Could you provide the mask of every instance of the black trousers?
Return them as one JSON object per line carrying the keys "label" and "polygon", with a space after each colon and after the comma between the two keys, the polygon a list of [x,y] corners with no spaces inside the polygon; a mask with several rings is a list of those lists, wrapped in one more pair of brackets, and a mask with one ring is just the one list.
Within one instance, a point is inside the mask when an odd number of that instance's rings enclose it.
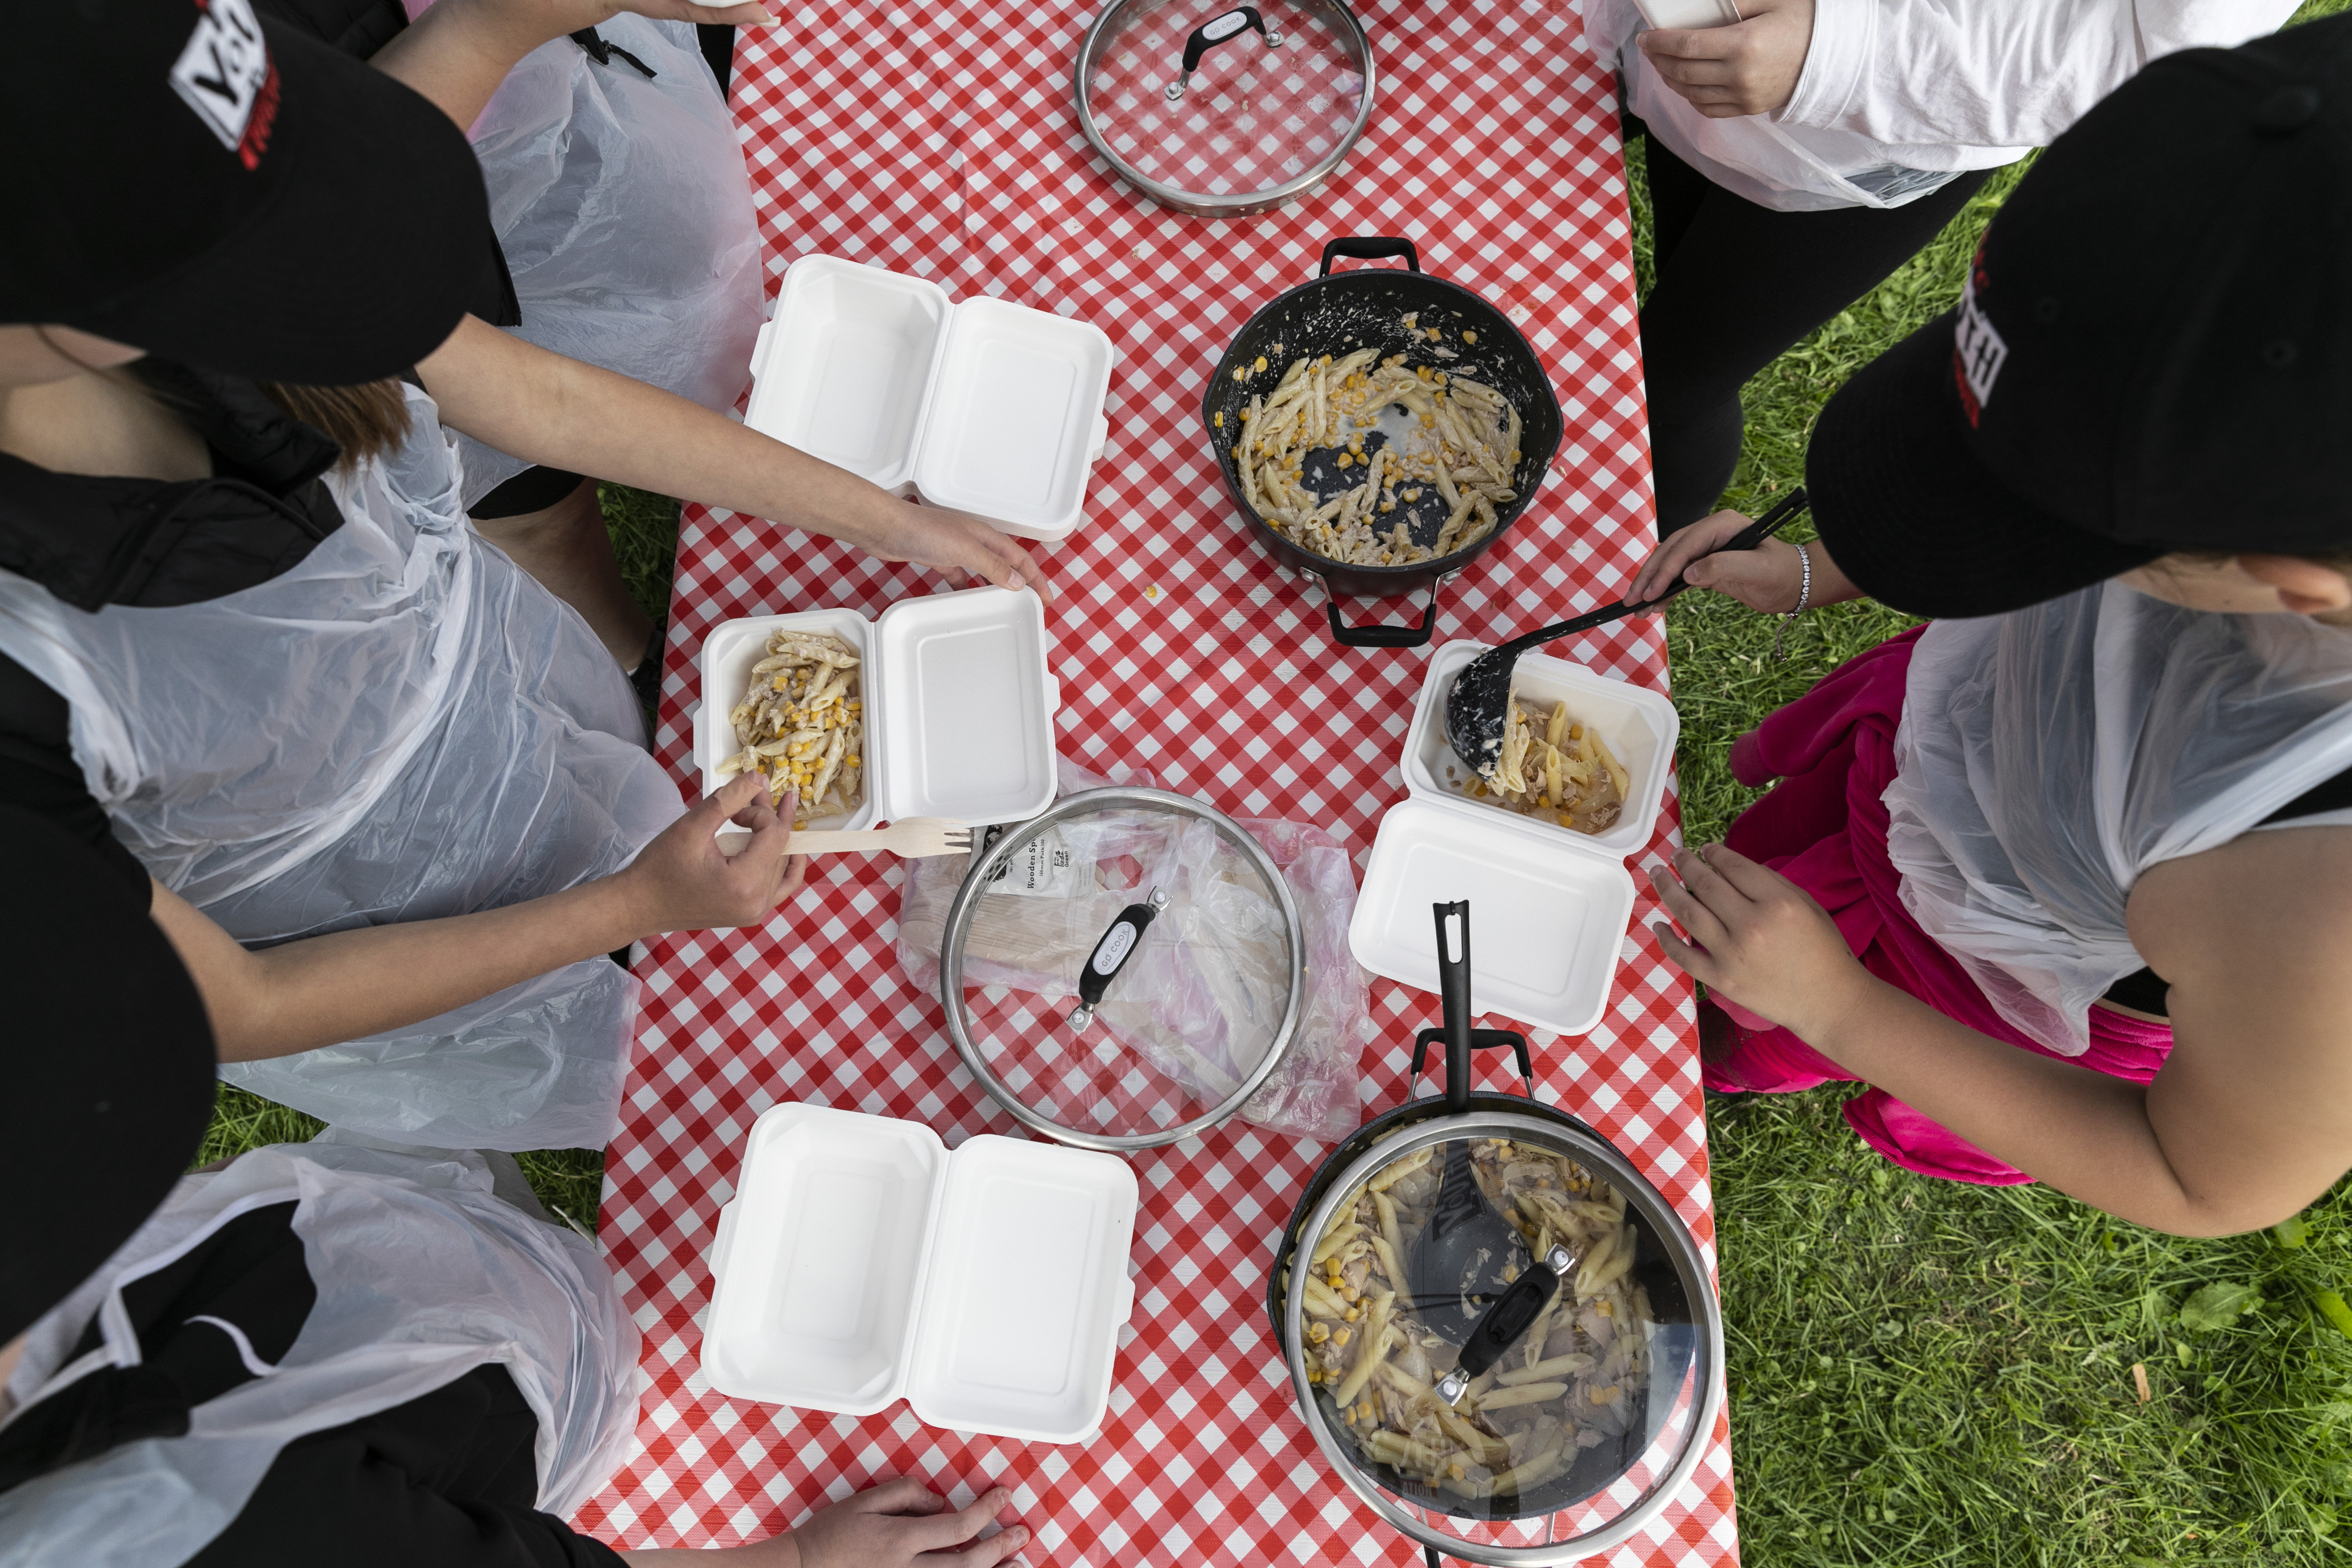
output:
{"label": "black trousers", "polygon": [[[1654,223],[1654,287],[1640,315],[1659,526],[1662,536],[1708,514],[1735,472],[1745,428],[1739,390],[1749,378],[1815,328],[1875,287],[1944,228],[1986,180],[1988,171],[1964,173],[1932,193],[1894,209],[1858,207],[1804,212],[1769,210],[1724,190],[1649,136],[1646,161]],[[1627,138],[1646,132],[1630,114],[1624,122]]]}

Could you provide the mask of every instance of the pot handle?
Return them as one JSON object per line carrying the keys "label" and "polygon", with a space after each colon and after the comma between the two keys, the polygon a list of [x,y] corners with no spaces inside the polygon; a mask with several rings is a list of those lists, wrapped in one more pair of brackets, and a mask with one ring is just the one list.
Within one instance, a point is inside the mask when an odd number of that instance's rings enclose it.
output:
{"label": "pot handle", "polygon": [[1468,1111],[1472,1069],[1469,901],[1459,900],[1450,903],[1433,903],[1445,1046],[1447,1110],[1452,1114]]}
{"label": "pot handle", "polygon": [[1440,600],[1439,584],[1433,580],[1429,586],[1429,599],[1418,625],[1368,624],[1351,625],[1342,622],[1338,606],[1338,596],[1327,580],[1317,574],[1324,588],[1330,631],[1335,641],[1348,647],[1416,647],[1427,645],[1433,637]]}
{"label": "pot handle", "polygon": [[1255,30],[1260,34],[1268,50],[1282,47],[1281,33],[1266,24],[1259,10],[1245,5],[1222,13],[1193,30],[1188,37],[1179,79],[1166,85],[1165,95],[1171,102],[1181,99],[1189,85],[1190,79],[1210,49],[1238,38],[1245,31]]}
{"label": "pot handle", "polygon": [[1359,237],[1334,238],[1324,247],[1318,277],[1328,277],[1335,258],[1370,259],[1402,257],[1406,259],[1410,269],[1416,274],[1422,271],[1415,246],[1410,239],[1401,237]]}

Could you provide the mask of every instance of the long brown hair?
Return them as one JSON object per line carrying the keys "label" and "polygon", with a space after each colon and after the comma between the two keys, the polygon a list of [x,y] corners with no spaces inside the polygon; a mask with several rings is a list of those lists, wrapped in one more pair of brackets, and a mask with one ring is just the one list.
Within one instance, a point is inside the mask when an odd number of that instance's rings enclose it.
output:
{"label": "long brown hair", "polygon": [[397,448],[406,439],[411,423],[402,385],[396,379],[346,385],[320,386],[259,382],[262,392],[289,415],[325,433],[343,449],[337,467],[347,469]]}

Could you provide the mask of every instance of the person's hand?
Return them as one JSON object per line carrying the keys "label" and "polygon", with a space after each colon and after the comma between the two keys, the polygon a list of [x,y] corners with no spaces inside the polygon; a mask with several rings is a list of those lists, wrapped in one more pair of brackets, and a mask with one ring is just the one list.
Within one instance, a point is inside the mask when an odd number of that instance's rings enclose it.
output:
{"label": "person's hand", "polygon": [[1713,991],[1809,1040],[1817,1037],[1819,1026],[1852,1006],[1858,990],[1877,984],[1848,948],[1835,923],[1819,903],[1790,879],[1718,843],[1676,851],[1670,870],[1654,867],[1648,875],[1664,907],[1691,940],[1680,940],[1664,921],[1650,927],[1664,955]]}
{"label": "person's hand", "polygon": [[958,587],[985,582],[1006,587],[1030,586],[1050,604],[1053,591],[1044,571],[1020,544],[979,517],[952,510],[906,502],[899,505],[887,531],[870,542],[860,541],[870,552],[886,561],[909,561],[942,571]]}
{"label": "person's hand", "polygon": [[1760,612],[1779,615],[1795,608],[1801,587],[1803,570],[1794,545],[1769,537],[1749,551],[1720,548],[1753,521],[1739,512],[1727,510],[1713,514],[1670,535],[1640,568],[1628,596],[1633,603],[1647,603],[1667,591],[1678,575],[1692,587],[1710,588],[1726,594]]}
{"label": "person's hand", "polygon": [[1665,83],[1709,118],[1728,118],[1773,112],[1784,107],[1793,95],[1803,70],[1814,24],[1814,0],[1738,0],[1743,21],[1728,26],[1699,29],[1653,29],[1638,35],[1638,45]]}
{"label": "person's hand", "polygon": [[[762,923],[775,909],[803,887],[806,858],[788,854],[795,797],[788,794],[782,816],[772,805],[766,780],[750,773],[730,780],[722,789],[696,805],[649,844],[618,877],[626,879],[646,936],[675,931],[724,929]],[[729,820],[751,830],[750,841],[732,856],[722,852],[713,835]]]}
{"label": "person's hand", "polygon": [[1028,1530],[1016,1522],[984,1541],[967,1545],[1012,1502],[1010,1490],[993,1488],[966,1510],[955,1510],[920,1481],[908,1477],[876,1487],[816,1512],[809,1521],[782,1538],[796,1547],[795,1562],[778,1568],[991,1568],[1011,1557],[1030,1540]]}

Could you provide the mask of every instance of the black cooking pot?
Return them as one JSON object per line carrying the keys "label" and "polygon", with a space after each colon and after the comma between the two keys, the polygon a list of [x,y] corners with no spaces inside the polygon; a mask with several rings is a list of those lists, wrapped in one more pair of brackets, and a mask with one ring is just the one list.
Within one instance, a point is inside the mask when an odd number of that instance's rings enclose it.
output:
{"label": "black cooking pot", "polygon": [[[1267,1290],[1269,1318],[1311,1435],[1342,1482],[1391,1524],[1421,1543],[1431,1568],[1444,1555],[1501,1568],[1538,1568],[1606,1552],[1636,1534],[1668,1504],[1698,1463],[1725,1389],[1720,1310],[1695,1240],[1664,1197],[1610,1142],[1580,1120],[1532,1098],[1528,1045],[1517,1032],[1470,1028],[1467,903],[1436,906],[1445,1026],[1420,1031],[1412,1065],[1416,1085],[1430,1046],[1444,1042],[1447,1079],[1444,1095],[1409,1099],[1366,1124],[1336,1148],[1312,1175],[1277,1243]],[[1339,1183],[1350,1190],[1394,1160],[1433,1141],[1494,1136],[1549,1142],[1623,1194],[1637,1239],[1631,1276],[1643,1287],[1656,1321],[1649,1343],[1651,1368],[1642,1416],[1619,1442],[1582,1450],[1572,1467],[1503,1503],[1473,1501],[1357,1452],[1339,1435],[1327,1399],[1305,1379],[1289,1281],[1303,1232],[1329,1226]],[[1638,1467],[1650,1482],[1632,1504],[1580,1535],[1518,1546],[1493,1541],[1481,1529],[1500,1521],[1553,1518],[1607,1491]],[[1515,1050],[1524,1095],[1470,1089],[1473,1052],[1502,1047]],[[1449,914],[1460,918],[1459,952],[1451,953],[1443,932]],[[1446,1530],[1438,1516],[1462,1521],[1467,1528]]]}
{"label": "black cooking pot", "polygon": [[[1527,339],[1504,313],[1468,289],[1423,273],[1413,242],[1402,237],[1360,237],[1336,239],[1325,246],[1318,278],[1281,294],[1253,315],[1221,360],[1205,394],[1202,417],[1234,502],[1261,544],[1284,565],[1323,581],[1332,636],[1349,647],[1419,647],[1433,639],[1440,584],[1496,542],[1526,510],[1545,479],[1562,437],[1562,412],[1547,372]],[[1367,346],[1494,386],[1516,405],[1522,420],[1521,458],[1511,484],[1517,499],[1498,509],[1496,527],[1473,543],[1437,559],[1411,565],[1369,566],[1335,562],[1305,551],[1256,514],[1244,497],[1232,448],[1241,435],[1241,415],[1254,394],[1270,393],[1286,367],[1300,356],[1343,355]],[[1338,597],[1392,598],[1427,588],[1431,597],[1418,625],[1346,625],[1339,616]],[[1432,489],[1420,502],[1399,509],[1417,542],[1434,541],[1447,510]],[[1353,487],[1331,463],[1338,448],[1309,456],[1304,483],[1327,500]],[[1333,274],[1332,262],[1337,258],[1404,258],[1411,270],[1361,269]],[[1417,334],[1432,327],[1444,332],[1442,345]],[[1465,328],[1476,334],[1475,346],[1459,337]],[[1416,329],[1402,324],[1407,314],[1416,314]],[[1251,373],[1261,355],[1269,370]],[[1440,345],[1459,357],[1434,354]]]}

